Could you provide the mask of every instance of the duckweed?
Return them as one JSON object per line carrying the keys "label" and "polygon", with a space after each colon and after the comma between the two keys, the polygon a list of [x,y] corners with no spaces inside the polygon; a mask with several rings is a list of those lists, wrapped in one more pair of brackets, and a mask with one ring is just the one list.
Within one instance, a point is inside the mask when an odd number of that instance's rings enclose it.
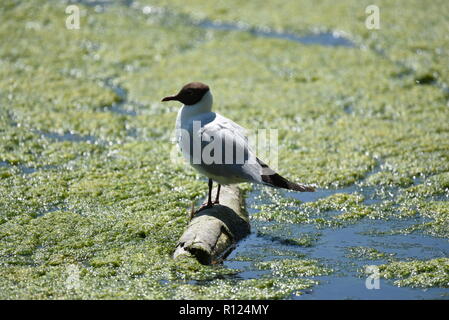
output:
{"label": "duckweed", "polygon": [[399,279],[394,281],[395,285],[402,286],[421,287],[425,288],[430,287],[440,287],[449,288],[449,258],[437,258],[439,259],[406,261],[394,262],[379,266],[380,276],[387,279]]}
{"label": "duckweed", "polygon": [[[165,8],[141,12],[147,1],[132,7],[113,5],[99,11],[81,4],[81,29],[72,31],[64,27],[66,3],[42,1],[22,2],[7,0],[0,5],[0,68],[0,298],[9,299],[202,299],[281,299],[299,297],[304,290],[320,284],[311,278],[332,273],[331,269],[301,252],[262,248],[259,255],[241,255],[267,274],[256,279],[238,279],[239,270],[220,266],[203,266],[191,259],[173,261],[170,254],[188,222],[185,214],[192,203],[205,196],[206,185],[200,176],[180,162],[172,161],[173,145],[170,140],[178,106],[160,104],[160,98],[176,91],[182,84],[194,80],[207,82],[213,90],[217,111],[251,129],[272,128],[279,132],[279,172],[293,180],[317,184],[320,191],[356,185],[356,191],[337,191],[321,199],[304,203],[280,192],[264,190],[254,207],[253,221],[293,225],[315,225],[321,228],[342,227],[368,219],[420,219],[401,232],[448,238],[447,173],[449,169],[449,139],[447,103],[447,54],[447,20],[442,13],[446,2],[378,2],[382,13],[382,30],[370,31],[364,27],[364,8],[373,2],[349,0],[344,2],[274,1],[261,6],[257,1],[247,1],[235,12],[233,2],[191,2],[188,6],[176,0],[150,2]],[[260,38],[248,32],[213,31],[200,28],[195,22],[206,20],[246,23],[252,27],[301,33],[341,30],[357,44],[354,48],[309,46],[278,39]],[[428,261],[392,262],[381,267],[382,274],[399,285],[447,287],[447,260],[436,259]],[[260,229],[261,235],[302,251],[317,245],[319,233],[286,232],[282,228]],[[356,248],[350,254],[380,259],[383,254],[372,249]],[[357,188],[374,188],[378,202],[373,203],[366,192]],[[299,24],[295,12],[307,12]],[[263,261],[266,255],[283,257]],[[243,185],[248,195],[251,187]],[[430,15],[435,23],[427,24]]]}
{"label": "duckweed", "polygon": [[328,274],[333,271],[324,267],[320,265],[314,260],[283,259],[281,260],[259,262],[255,266],[263,270],[270,270],[274,275],[284,277],[302,277],[319,276]]}
{"label": "duckweed", "polygon": [[394,255],[393,253],[389,253],[381,252],[374,248],[357,246],[359,247],[352,247],[348,248],[348,257],[358,259],[378,260],[391,259]]}

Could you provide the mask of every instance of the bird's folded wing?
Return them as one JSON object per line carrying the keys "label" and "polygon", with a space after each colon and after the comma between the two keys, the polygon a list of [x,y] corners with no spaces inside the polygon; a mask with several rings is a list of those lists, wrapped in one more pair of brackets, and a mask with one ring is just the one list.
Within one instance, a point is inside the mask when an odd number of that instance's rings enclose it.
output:
{"label": "bird's folded wing", "polygon": [[248,130],[239,125],[233,121],[229,119],[218,114],[217,113],[214,120],[207,124],[203,127],[205,134],[210,133],[212,134],[217,132],[221,132],[227,138],[232,140],[237,141],[241,144],[244,144],[249,150],[253,149],[249,143],[248,135]]}
{"label": "bird's folded wing", "polygon": [[212,121],[208,123],[203,126],[200,133],[202,138],[207,141],[210,141],[214,139],[218,139],[225,145],[229,146],[232,144],[238,148],[242,148],[246,152],[252,152],[247,135],[247,130],[229,119],[217,114],[216,118]]}
{"label": "bird's folded wing", "polygon": [[[201,132],[201,137],[203,141],[219,141],[221,145],[222,156],[222,160],[221,164],[228,164],[224,166],[215,163],[202,169],[207,170],[216,175],[229,175],[242,178],[244,181],[261,182],[261,172],[262,168],[258,162],[255,153],[251,150],[245,129],[234,122],[222,116],[217,116],[214,120],[202,127]],[[230,150],[233,150],[234,154],[229,155]]]}

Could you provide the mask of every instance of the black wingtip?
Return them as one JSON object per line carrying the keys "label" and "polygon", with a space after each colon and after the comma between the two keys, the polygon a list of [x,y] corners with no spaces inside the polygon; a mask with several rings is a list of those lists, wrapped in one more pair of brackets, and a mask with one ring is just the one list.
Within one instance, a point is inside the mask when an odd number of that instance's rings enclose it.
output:
{"label": "black wingtip", "polygon": [[295,184],[291,183],[295,186],[291,189],[294,190],[295,190],[303,192],[316,192],[315,187],[306,185],[299,184]]}
{"label": "black wingtip", "polygon": [[286,179],[273,171],[269,166],[262,161],[260,159],[256,158],[257,161],[265,172],[265,173],[269,172],[271,174],[261,175],[261,177],[263,182],[274,187],[303,192],[315,192],[315,187],[291,182]]}
{"label": "black wingtip", "polygon": [[289,189],[292,190],[303,192],[314,192],[315,190],[316,189],[312,186],[311,186],[289,182]]}
{"label": "black wingtip", "polygon": [[275,187],[302,192],[314,192],[315,190],[314,186],[309,186],[301,184],[294,183],[289,181],[278,174],[276,172],[275,174],[267,175],[262,175],[262,181],[267,184]]}

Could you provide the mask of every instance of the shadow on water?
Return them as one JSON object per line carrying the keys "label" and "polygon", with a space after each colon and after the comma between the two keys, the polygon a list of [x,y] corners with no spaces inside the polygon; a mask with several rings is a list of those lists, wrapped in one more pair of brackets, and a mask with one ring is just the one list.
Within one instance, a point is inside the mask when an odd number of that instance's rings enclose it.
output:
{"label": "shadow on water", "polygon": [[[319,227],[313,224],[298,224],[282,223],[275,221],[260,221],[252,218],[252,233],[240,243],[224,263],[226,267],[238,269],[243,271],[235,275],[236,279],[256,279],[268,273],[264,270],[259,270],[254,264],[260,261],[268,261],[288,258],[311,259],[316,259],[322,264],[334,270],[332,274],[313,278],[319,281],[319,285],[307,290],[300,296],[292,295],[290,299],[449,299],[449,289],[443,288],[434,288],[424,289],[394,286],[393,280],[380,279],[380,289],[367,289],[365,282],[367,278],[364,274],[365,266],[383,264],[393,260],[430,259],[449,256],[449,243],[447,239],[437,238],[422,234],[390,234],[381,232],[405,228],[416,222],[418,218],[388,220],[378,219],[363,219],[355,223],[339,227]],[[284,196],[298,199],[304,202],[316,201],[336,193],[362,193],[365,197],[380,201],[385,199],[376,199],[376,191],[372,188],[362,188],[357,185],[341,189],[325,189],[312,193],[301,193],[285,192]],[[302,246],[276,240],[286,234],[297,237],[309,234],[319,235],[314,243],[309,246]],[[365,257],[350,257],[350,249],[355,247],[373,248],[386,254],[382,258],[372,259]],[[253,209],[256,204],[260,204],[260,188],[255,188],[249,195],[247,199],[247,205],[250,215],[255,214],[259,210]],[[267,230],[272,234],[267,237]]]}

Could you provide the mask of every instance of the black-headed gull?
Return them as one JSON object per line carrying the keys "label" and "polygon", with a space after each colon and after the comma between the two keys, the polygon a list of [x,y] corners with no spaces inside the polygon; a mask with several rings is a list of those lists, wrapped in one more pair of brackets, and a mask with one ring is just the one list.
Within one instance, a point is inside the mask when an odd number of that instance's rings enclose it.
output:
{"label": "black-headed gull", "polygon": [[[208,184],[209,188],[208,201],[198,211],[211,206],[219,202],[220,186],[244,182],[250,182],[267,185],[273,187],[304,192],[311,192],[316,191],[313,187],[289,181],[275,172],[255,155],[249,145],[245,129],[234,122],[212,111],[213,97],[208,86],[198,81],[184,85],[178,94],[163,98],[162,101],[178,101],[184,104],[179,111],[176,122],[177,141],[183,155],[195,169],[209,178]],[[212,186],[214,180],[218,183],[216,199],[212,203]]]}

